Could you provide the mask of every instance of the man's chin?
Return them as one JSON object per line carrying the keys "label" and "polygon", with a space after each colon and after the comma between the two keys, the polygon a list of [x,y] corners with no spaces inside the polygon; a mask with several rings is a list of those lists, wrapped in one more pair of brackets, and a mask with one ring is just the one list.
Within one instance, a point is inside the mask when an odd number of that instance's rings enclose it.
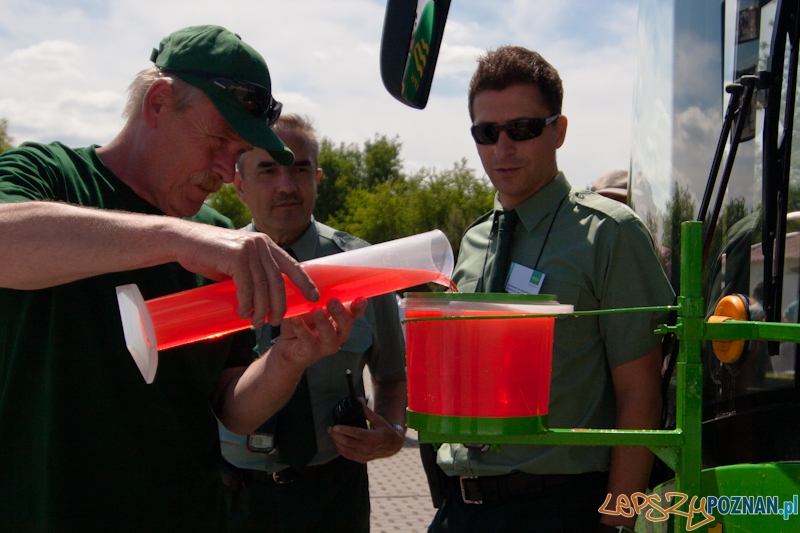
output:
{"label": "man's chin", "polygon": [[165,211],[165,214],[172,216],[183,218],[189,218],[195,216],[200,210],[204,202],[200,202],[198,203],[188,201],[182,205],[178,206],[170,206],[170,211]]}

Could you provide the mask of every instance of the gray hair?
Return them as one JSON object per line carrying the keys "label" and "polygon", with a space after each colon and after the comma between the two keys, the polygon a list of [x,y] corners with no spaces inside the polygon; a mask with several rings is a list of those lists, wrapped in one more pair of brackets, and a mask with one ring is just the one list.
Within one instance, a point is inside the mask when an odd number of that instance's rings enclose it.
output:
{"label": "gray hair", "polygon": [[122,113],[123,118],[130,119],[140,117],[145,94],[156,81],[163,79],[174,87],[174,108],[176,112],[182,112],[198,103],[205,97],[205,93],[200,89],[182,80],[155,67],[150,67],[139,72],[128,87],[128,99]]}
{"label": "gray hair", "polygon": [[[288,114],[282,114],[277,121],[273,124],[272,129],[277,135],[283,132],[295,132],[303,135],[310,149],[314,164],[318,165],[320,148],[320,141],[312,120],[308,115],[301,115],[290,113]],[[237,162],[237,168],[241,175],[244,162],[250,152],[246,152],[242,154]]]}

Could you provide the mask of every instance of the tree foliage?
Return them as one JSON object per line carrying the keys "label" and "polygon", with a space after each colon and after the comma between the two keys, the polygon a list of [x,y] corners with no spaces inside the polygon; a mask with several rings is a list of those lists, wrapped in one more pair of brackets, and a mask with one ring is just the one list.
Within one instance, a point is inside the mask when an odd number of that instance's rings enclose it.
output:
{"label": "tree foliage", "polygon": [[13,146],[13,137],[9,136],[7,132],[8,124],[7,119],[3,118],[0,121],[0,154]]}
{"label": "tree foliage", "polygon": [[[488,182],[475,176],[475,171],[467,167],[466,158],[454,164],[452,168],[442,171],[424,168],[410,176],[403,173],[403,161],[400,154],[402,146],[400,138],[377,134],[360,146],[356,144],[334,143],[331,139],[323,138],[320,144],[319,166],[323,169],[323,175],[318,187],[318,197],[314,213],[317,220],[362,238],[372,243],[378,243],[440,228],[447,236],[457,254],[463,232],[472,221],[492,207],[494,190]],[[237,228],[249,223],[251,216],[247,207],[240,203],[233,187],[227,184],[221,191],[209,197],[208,204],[230,218]]]}
{"label": "tree foliage", "polygon": [[389,138],[385,135],[376,134],[372,140],[365,141],[363,148],[354,143],[348,144],[341,143],[337,147],[329,138],[323,138],[320,148],[319,167],[323,169],[323,175],[318,188],[318,198],[314,213],[316,219],[326,224],[332,217],[343,215],[346,199],[351,191],[362,189],[370,190],[386,182],[400,182],[405,179],[402,173],[402,161],[400,154],[402,144],[397,137]]}
{"label": "tree foliage", "polygon": [[233,184],[225,184],[218,192],[210,195],[207,200],[206,203],[222,214],[230,219],[235,228],[240,228],[250,223],[252,216],[246,204],[242,203],[239,199]]}
{"label": "tree foliage", "polygon": [[457,255],[463,232],[474,219],[491,209],[495,190],[486,182],[476,177],[474,171],[467,167],[466,159],[462,159],[450,169],[439,172],[424,168],[411,177],[382,182],[370,189],[358,189],[349,194],[342,214],[329,220],[330,225],[358,236],[372,243],[376,243],[436,229],[444,231]]}

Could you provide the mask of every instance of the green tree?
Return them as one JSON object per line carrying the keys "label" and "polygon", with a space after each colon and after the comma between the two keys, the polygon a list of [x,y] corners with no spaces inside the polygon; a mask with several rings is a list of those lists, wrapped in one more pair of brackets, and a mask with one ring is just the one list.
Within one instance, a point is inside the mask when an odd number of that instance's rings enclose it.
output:
{"label": "green tree", "polygon": [[247,206],[240,201],[233,185],[229,183],[224,185],[217,193],[212,193],[206,201],[206,203],[225,216],[228,217],[236,228],[240,228],[250,223],[252,216]]}
{"label": "green tree", "polygon": [[329,221],[331,225],[360,237],[372,243],[377,243],[440,228],[447,236],[456,255],[463,232],[474,219],[491,209],[495,190],[485,181],[476,177],[474,171],[466,166],[466,160],[462,159],[450,169],[439,172],[424,168],[410,178],[381,183],[369,190],[359,189],[349,194],[342,214]]}
{"label": "green tree", "polygon": [[315,218],[319,221],[325,223],[344,208],[346,198],[349,192],[359,187],[359,176],[362,165],[362,153],[358,145],[341,143],[337,147],[329,138],[322,138],[318,166],[323,169],[323,175],[318,186],[318,197],[314,212]]}
{"label": "green tree", "polygon": [[326,224],[333,217],[342,218],[347,196],[355,190],[362,189],[370,190],[382,183],[389,182],[403,181],[402,162],[400,155],[402,144],[398,137],[390,138],[385,135],[376,134],[372,140],[367,140],[362,147],[354,143],[348,144],[340,143],[337,147],[329,138],[323,138],[320,145],[319,167],[323,169],[323,175],[318,188],[318,198],[314,213],[315,219]]}
{"label": "green tree", "polygon": [[[398,137],[391,138],[376,134],[372,139],[365,141],[363,145],[341,143],[337,145],[327,137],[321,140],[319,165],[323,170],[314,215],[317,220],[362,238],[374,244],[440,228],[446,235],[457,255],[461,237],[467,226],[493,206],[494,188],[484,179],[476,177],[474,170],[467,167],[466,158],[454,164],[452,168],[439,172],[424,167],[409,178],[402,171],[403,163],[400,153],[402,145]],[[251,221],[251,214],[245,205],[240,202],[232,185],[225,185],[219,192],[209,196],[207,203],[231,220],[238,229]]]}
{"label": "green tree", "polygon": [[454,164],[452,168],[437,173],[423,168],[411,179],[419,182],[419,189],[413,204],[415,212],[415,234],[437,228],[442,230],[447,236],[456,255],[458,254],[461,238],[466,228],[477,218],[492,208],[495,190],[487,181],[477,178],[473,169],[467,167],[467,162],[465,158]]}
{"label": "green tree", "polygon": [[728,203],[724,206],[721,214],[719,223],[720,229],[723,235],[727,236],[730,228],[740,220],[749,214],[749,212],[746,206],[746,201],[745,197],[741,196],[730,199]]}
{"label": "green tree", "polygon": [[376,134],[373,140],[364,142],[363,168],[360,182],[361,186],[369,189],[380,183],[397,181],[403,179],[402,171],[402,161],[399,156],[402,144],[396,135],[392,140],[385,135]]}
{"label": "green tree", "polygon": [[0,154],[13,146],[13,137],[9,136],[7,132],[8,124],[7,119],[3,118],[4,119],[0,119]]}
{"label": "green tree", "polygon": [[680,271],[680,248],[681,222],[693,220],[696,209],[688,185],[684,188],[675,180],[672,200],[667,202],[662,225],[663,229],[662,242],[663,246],[670,250],[670,259],[671,267],[670,272],[671,282],[677,293],[679,289]]}
{"label": "green tree", "polygon": [[338,216],[329,220],[329,225],[364,239],[374,244],[414,234],[414,213],[411,207],[417,192],[418,184],[413,182],[399,181],[380,183],[371,190],[361,188],[351,191],[346,199],[345,208]]}

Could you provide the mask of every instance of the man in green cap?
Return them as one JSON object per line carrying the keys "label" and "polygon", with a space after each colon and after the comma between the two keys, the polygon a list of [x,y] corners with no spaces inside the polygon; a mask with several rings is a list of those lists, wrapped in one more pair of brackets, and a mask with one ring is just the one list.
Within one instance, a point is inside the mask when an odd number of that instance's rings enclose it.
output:
{"label": "man in green cap", "polygon": [[226,528],[216,416],[233,432],[250,433],[287,401],[306,367],[339,349],[367,305],[360,299],[348,311],[337,300],[305,317],[282,321],[282,334],[265,356],[252,363],[252,332],[176,348],[163,352],[154,382],[147,386],[126,348],[114,287],[135,282],[146,299],[197,287],[204,277],[216,279],[234,278],[241,316],[256,325],[280,323],[286,308],[281,270],[313,301],[320,295],[299,266],[264,234],[232,231],[229,221],[202,203],[210,192],[233,180],[236,157],[255,146],[266,149],[281,164],[292,164],[292,153],[269,128],[281,111],[273,97],[265,59],[233,33],[214,25],[185,28],[165,38],[151,56],[156,66],[140,73],[131,85],[124,128],[107,146],[72,149],[58,143],[27,143],[0,156],[0,246],[4,257],[0,275],[0,437],[0,531],[217,531]]}

